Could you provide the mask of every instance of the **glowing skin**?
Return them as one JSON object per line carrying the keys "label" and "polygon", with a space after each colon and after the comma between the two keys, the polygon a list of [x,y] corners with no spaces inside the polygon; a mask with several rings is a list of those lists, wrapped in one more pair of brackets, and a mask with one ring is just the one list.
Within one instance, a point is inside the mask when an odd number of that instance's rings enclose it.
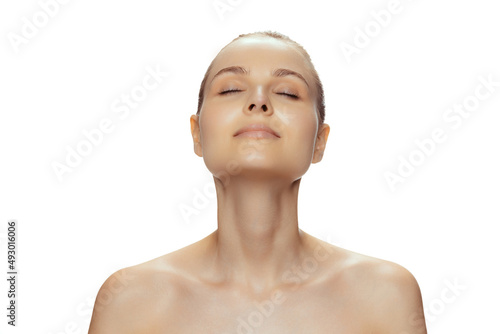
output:
{"label": "glowing skin", "polygon": [[[203,239],[189,246],[142,264],[120,270],[108,278],[98,294],[89,333],[316,333],[426,334],[421,297],[417,282],[407,270],[396,264],[352,252],[321,241],[298,228],[297,201],[300,182],[310,165],[321,161],[329,134],[329,125],[319,125],[315,102],[317,92],[307,62],[293,46],[269,37],[246,37],[230,44],[217,55],[205,89],[205,98],[200,115],[192,115],[190,121],[195,153],[202,158],[213,176],[217,192],[218,215],[218,229]],[[265,124],[279,136],[263,132],[248,132],[234,136],[239,129],[250,124]],[[117,288],[117,277],[130,276],[121,289]]]}

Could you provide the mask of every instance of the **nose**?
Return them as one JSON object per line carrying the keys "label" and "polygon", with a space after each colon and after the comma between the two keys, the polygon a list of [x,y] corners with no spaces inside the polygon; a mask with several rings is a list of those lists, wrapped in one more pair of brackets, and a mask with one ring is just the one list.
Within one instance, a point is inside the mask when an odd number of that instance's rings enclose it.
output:
{"label": "nose", "polygon": [[264,112],[271,111],[272,108],[269,100],[267,96],[262,90],[262,88],[258,88],[250,97],[248,103],[248,111],[252,112],[253,111],[260,111],[262,110]]}

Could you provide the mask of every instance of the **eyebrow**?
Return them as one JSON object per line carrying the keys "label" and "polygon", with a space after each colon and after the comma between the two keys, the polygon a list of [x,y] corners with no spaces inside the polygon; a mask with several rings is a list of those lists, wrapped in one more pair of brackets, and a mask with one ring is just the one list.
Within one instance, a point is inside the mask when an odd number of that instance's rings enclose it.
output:
{"label": "eyebrow", "polygon": [[[277,68],[279,69],[275,69],[272,73],[272,76],[277,77],[293,76],[298,78],[301,80],[309,87],[308,83],[305,79],[301,74],[289,69],[281,68]],[[250,73],[246,69],[240,66],[231,66],[222,69],[215,74],[211,81],[212,82],[213,82],[215,78],[226,73],[230,73],[242,75],[247,75]]]}

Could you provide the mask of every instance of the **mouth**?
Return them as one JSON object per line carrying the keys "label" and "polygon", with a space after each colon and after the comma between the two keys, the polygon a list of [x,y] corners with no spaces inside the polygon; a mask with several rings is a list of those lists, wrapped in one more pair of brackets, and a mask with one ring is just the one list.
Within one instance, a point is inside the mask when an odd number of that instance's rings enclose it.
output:
{"label": "mouth", "polygon": [[267,126],[263,124],[251,124],[249,125],[244,127],[238,130],[234,135],[234,137],[240,136],[241,137],[264,138],[280,138],[279,134]]}

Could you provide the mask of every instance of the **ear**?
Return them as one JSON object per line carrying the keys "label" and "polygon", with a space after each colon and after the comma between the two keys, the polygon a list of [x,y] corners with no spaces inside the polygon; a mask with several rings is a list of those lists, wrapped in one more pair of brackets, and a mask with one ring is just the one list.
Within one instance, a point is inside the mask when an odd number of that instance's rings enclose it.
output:
{"label": "ear", "polygon": [[316,140],[314,153],[312,163],[316,163],[321,161],[325,150],[330,130],[329,124],[323,123],[318,131],[317,139]]}
{"label": "ear", "polygon": [[202,152],[201,139],[200,132],[199,119],[199,115],[192,115],[190,118],[191,130],[193,141],[195,154],[199,156],[200,157],[202,157]]}

